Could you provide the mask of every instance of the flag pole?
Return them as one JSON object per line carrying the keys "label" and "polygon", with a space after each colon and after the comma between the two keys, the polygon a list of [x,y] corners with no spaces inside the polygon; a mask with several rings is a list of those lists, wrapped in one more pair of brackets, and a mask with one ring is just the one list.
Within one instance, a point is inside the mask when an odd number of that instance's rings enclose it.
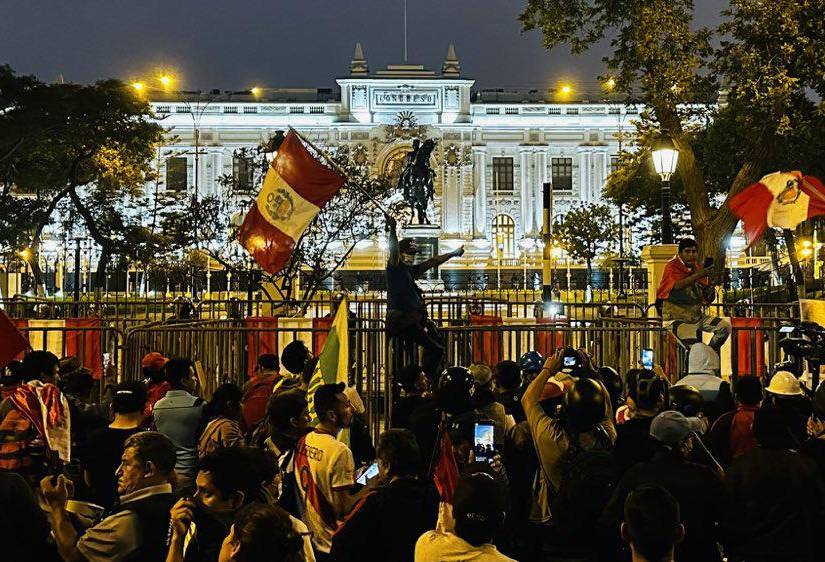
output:
{"label": "flag pole", "polygon": [[376,199],[357,183],[352,181],[345,171],[324,151],[316,146],[310,141],[304,137],[296,130],[291,126],[289,126],[289,130],[295,133],[301,140],[307,144],[321,156],[329,166],[333,168],[338,173],[345,178],[348,184],[362,192],[384,215],[389,216],[389,211]]}

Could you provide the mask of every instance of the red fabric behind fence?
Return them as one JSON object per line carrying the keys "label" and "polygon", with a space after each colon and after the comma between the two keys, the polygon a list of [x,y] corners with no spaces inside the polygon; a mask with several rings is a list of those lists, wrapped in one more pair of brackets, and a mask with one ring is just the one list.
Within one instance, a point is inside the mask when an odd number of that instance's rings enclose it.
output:
{"label": "red fabric behind fence", "polygon": [[[565,335],[563,331],[559,331],[543,330],[535,333],[536,349],[544,358],[548,357],[554,353],[555,349],[565,346]],[[536,324],[567,324],[565,321],[551,318],[536,318]]]}
{"label": "red fabric behind fence", "polygon": [[[100,318],[66,318],[65,323],[66,330],[64,343],[66,355],[79,357],[82,365],[91,371],[94,379],[99,381],[102,376],[104,368],[102,350],[102,332],[95,329],[80,331],[85,328],[100,328]],[[78,328],[78,331],[67,330],[70,328]]]}
{"label": "red fabric behind fence", "polygon": [[[0,341],[0,367],[4,367],[9,362],[13,360],[22,360],[26,352],[25,348],[29,346],[27,336],[24,330],[28,327],[28,323],[26,319],[9,318],[4,312],[0,311],[0,335],[2,335],[2,341]],[[15,355],[11,355],[15,350],[24,349]],[[26,341],[21,341],[20,336]],[[15,327],[18,332],[15,332]]]}
{"label": "red fabric behind fence", "polygon": [[[760,318],[738,318],[730,317],[732,328],[745,328],[745,330],[737,331],[735,340],[733,343],[736,347],[737,358],[738,362],[736,376],[753,375],[762,375],[765,366],[764,347],[764,335],[762,331],[757,329],[763,327],[763,320]],[[752,365],[751,356],[751,347],[755,345],[755,365]]]}
{"label": "red fabric behind fence", "polygon": [[312,344],[312,351],[313,355],[318,356],[321,352],[325,343],[334,318],[332,317],[324,317],[320,318],[312,318],[312,326],[313,330],[325,330],[320,332],[313,331]]}
{"label": "red fabric behind fence", "polygon": [[675,375],[673,374],[677,372],[677,349],[678,341],[676,337],[672,332],[668,332],[666,340],[666,356],[663,369],[668,379],[672,382],[674,382]]}
{"label": "red fabric behind fence", "polygon": [[[277,341],[277,337],[278,317],[249,317],[245,319],[245,325],[248,329],[246,338],[247,352],[248,376],[252,376],[256,365],[258,356],[262,354],[278,354]],[[262,328],[266,330],[254,330],[257,328]]]}
{"label": "red fabric behind fence", "polygon": [[[492,367],[502,360],[501,355],[501,333],[494,331],[479,331],[472,334],[472,351],[473,363],[483,363]],[[470,315],[470,326],[501,326],[503,322],[501,317],[477,315]]]}

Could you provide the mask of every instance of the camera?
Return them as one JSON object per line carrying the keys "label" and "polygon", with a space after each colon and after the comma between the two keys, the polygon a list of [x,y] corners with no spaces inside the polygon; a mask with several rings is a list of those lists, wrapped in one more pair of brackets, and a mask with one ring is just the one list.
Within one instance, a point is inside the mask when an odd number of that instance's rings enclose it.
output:
{"label": "camera", "polygon": [[803,321],[796,324],[788,324],[779,328],[779,334],[786,336],[778,342],[785,355],[785,362],[780,364],[782,369],[792,372],[798,377],[805,371],[805,362],[807,362],[808,371],[812,374],[812,388],[817,388],[819,381],[819,367],[825,363],[825,328],[814,322]]}

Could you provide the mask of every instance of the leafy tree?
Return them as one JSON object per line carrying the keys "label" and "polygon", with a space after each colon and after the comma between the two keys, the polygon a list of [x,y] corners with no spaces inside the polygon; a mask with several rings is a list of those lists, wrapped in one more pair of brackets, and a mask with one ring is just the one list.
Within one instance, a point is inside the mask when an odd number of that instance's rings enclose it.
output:
{"label": "leafy tree", "polygon": [[618,240],[619,232],[614,220],[615,213],[605,204],[582,204],[573,208],[564,215],[561,221],[554,225],[554,236],[560,245],[565,248],[574,259],[583,260],[587,266],[588,284],[592,283],[592,269],[594,260],[600,255],[611,251]]}
{"label": "leafy tree", "polygon": [[673,182],[675,201],[684,201],[690,211],[691,223],[703,254],[723,259],[722,243],[734,230],[737,220],[724,202],[764,174],[780,169],[800,169],[812,175],[821,174],[824,123],[821,101],[825,95],[825,61],[821,47],[825,38],[825,4],[819,0],[730,1],[722,24],[714,30],[694,25],[692,0],[582,0],[571,2],[552,0],[530,0],[520,17],[525,30],[541,29],[548,50],[567,43],[574,53],[582,53],[607,38],[611,49],[604,60],[617,92],[646,106],[638,121],[637,147],[620,159],[620,171],[610,179],[609,193],[614,197],[622,196],[652,210],[659,185],[650,168],[649,152],[659,134],[669,135],[680,152],[679,167]]}
{"label": "leafy tree", "polygon": [[[130,88],[116,80],[104,80],[91,85],[63,84],[45,84],[33,78],[16,76],[8,67],[0,67],[0,89],[7,109],[0,116],[0,175],[4,194],[10,194],[12,190],[33,195],[37,203],[30,230],[30,245],[35,254],[30,263],[40,286],[37,250],[44,227],[49,224],[57,206],[66,201],[101,250],[96,275],[96,286],[103,286],[107,268],[113,256],[130,252],[129,244],[143,244],[145,231],[135,210],[145,204],[142,187],[152,179],[151,162],[155,153],[155,146],[162,140],[163,128],[152,121],[151,109],[147,102],[134,96]],[[12,204],[19,212],[22,199],[15,199]]]}

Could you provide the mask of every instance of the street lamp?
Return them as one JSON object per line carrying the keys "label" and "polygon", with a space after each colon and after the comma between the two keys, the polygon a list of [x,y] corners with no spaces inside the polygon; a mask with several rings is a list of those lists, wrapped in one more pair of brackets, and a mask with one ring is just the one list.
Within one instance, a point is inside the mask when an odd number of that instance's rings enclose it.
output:
{"label": "street lamp", "polygon": [[661,197],[662,223],[662,244],[673,244],[673,232],[670,208],[670,178],[675,171],[677,166],[679,152],[669,137],[664,137],[658,141],[652,153],[653,164],[656,172],[662,180]]}

